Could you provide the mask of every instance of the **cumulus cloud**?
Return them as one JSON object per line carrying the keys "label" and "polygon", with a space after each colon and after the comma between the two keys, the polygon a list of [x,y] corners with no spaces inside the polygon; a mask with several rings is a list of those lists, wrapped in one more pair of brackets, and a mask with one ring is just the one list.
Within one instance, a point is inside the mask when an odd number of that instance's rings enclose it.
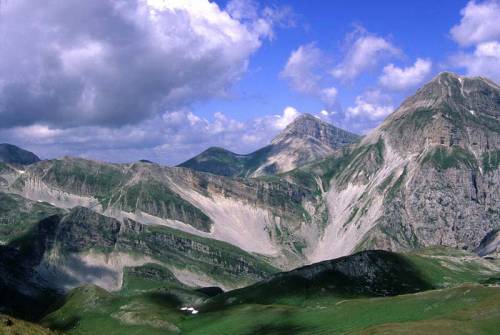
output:
{"label": "cumulus cloud", "polygon": [[0,133],[0,142],[10,142],[30,149],[45,158],[57,157],[65,155],[69,155],[115,162],[129,162],[143,158],[161,163],[176,164],[190,158],[211,146],[221,146],[238,153],[248,153],[268,144],[274,137],[300,114],[294,107],[288,106],[279,114],[255,118],[244,122],[233,119],[222,113],[215,113],[211,121],[199,116],[187,109],[182,109],[159,115],[135,125],[127,125],[120,127],[83,126],[67,128],[59,128],[45,124],[36,124],[6,129]]}
{"label": "cumulus cloud", "polygon": [[402,68],[398,67],[393,64],[390,64],[384,67],[383,72],[379,79],[380,84],[387,88],[395,90],[403,90],[414,87],[420,84],[424,81],[431,71],[432,65],[432,61],[418,58],[412,66]]}
{"label": "cumulus cloud", "polygon": [[259,2],[252,0],[230,0],[225,9],[232,17],[246,24],[250,27],[253,32],[259,35],[265,36],[271,39],[275,38],[273,26],[284,27],[292,27],[296,25],[296,17],[291,7],[287,6],[265,6],[264,8],[260,8]]}
{"label": "cumulus cloud", "polygon": [[279,130],[283,130],[289,124],[295,120],[300,114],[296,108],[289,106],[287,106],[284,110],[282,115],[276,115],[272,118],[270,123],[275,129]]}
{"label": "cumulus cloud", "polygon": [[343,59],[331,72],[334,77],[346,81],[351,81],[358,77],[361,73],[374,67],[383,59],[388,57],[400,55],[401,51],[387,40],[379,36],[369,33],[362,29],[358,29],[348,36],[347,43],[347,51]]}
{"label": "cumulus cloud", "polygon": [[314,43],[303,45],[291,53],[283,70],[280,75],[282,79],[286,79],[294,90],[300,93],[311,94],[316,94],[319,89],[319,82],[321,77],[317,72],[319,66],[322,58],[322,53],[320,49],[316,47]]}
{"label": "cumulus cloud", "polygon": [[391,97],[376,89],[374,90],[370,90],[356,97],[354,106],[348,107],[345,113],[346,122],[351,123],[351,129],[361,132],[365,132],[374,127],[389,114],[393,112],[394,108]]}
{"label": "cumulus cloud", "polygon": [[113,127],[140,122],[170,110],[178,109],[205,98],[226,95],[229,87],[240,78],[247,68],[249,57],[260,47],[263,40],[273,36],[273,25],[286,15],[275,10],[257,8],[251,17],[242,18],[238,11],[228,11],[207,0],[131,0],[127,1],[95,0],[37,1],[17,0],[2,3],[0,39],[0,114],[2,121],[0,127],[23,126],[42,123],[59,128],[96,125]]}
{"label": "cumulus cloud", "polygon": [[460,23],[452,28],[450,32],[453,39],[462,46],[469,46],[488,41],[496,40],[500,39],[500,25],[498,21],[500,13],[500,1],[496,0],[491,0],[479,3],[475,1],[470,1],[460,12],[462,16]]}
{"label": "cumulus cloud", "polygon": [[327,109],[336,108],[338,104],[337,100],[338,92],[336,87],[332,86],[325,87],[324,81],[325,71],[321,67],[327,60],[322,51],[313,43],[299,46],[296,50],[292,51],[283,70],[280,74],[281,78],[288,81],[291,88],[296,92],[319,98]]}
{"label": "cumulus cloud", "polygon": [[321,90],[320,95],[320,97],[324,104],[328,107],[334,106],[337,102],[338,91],[335,87],[331,86],[333,87],[328,87]]}
{"label": "cumulus cloud", "polygon": [[465,69],[467,75],[484,76],[495,80],[500,81],[500,26],[498,23],[498,18],[500,11],[500,1],[496,0],[479,3],[471,0],[461,12],[462,18],[459,24],[451,28],[450,32],[452,37],[458,44],[464,48],[451,57],[451,65]]}
{"label": "cumulus cloud", "polygon": [[500,42],[495,41],[479,43],[471,54],[463,52],[451,57],[454,65],[465,68],[467,75],[478,76],[484,76],[495,80],[500,81]]}

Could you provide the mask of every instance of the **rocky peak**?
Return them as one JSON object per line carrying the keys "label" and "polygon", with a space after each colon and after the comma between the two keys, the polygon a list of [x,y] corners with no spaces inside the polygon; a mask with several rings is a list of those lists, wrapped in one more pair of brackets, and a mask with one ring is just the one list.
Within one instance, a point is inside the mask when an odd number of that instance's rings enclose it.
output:
{"label": "rocky peak", "polygon": [[273,139],[272,144],[277,144],[288,141],[292,139],[300,139],[317,141],[330,147],[335,148],[355,141],[359,136],[334,126],[316,117],[306,113],[299,116],[291,123],[277,136]]}
{"label": "rocky peak", "polygon": [[483,77],[465,77],[449,72],[442,72],[415,93],[416,94],[406,100],[398,110],[410,110],[418,108],[450,108],[458,112],[476,113],[476,112],[488,115],[497,119],[500,117],[500,86],[493,82]]}
{"label": "rocky peak", "polygon": [[411,154],[436,145],[442,145],[448,147],[458,147],[473,152],[477,156],[486,151],[500,147],[500,86],[490,80],[480,77],[466,77],[443,71],[420,89],[412,96],[405,100],[401,106],[390,116],[386,120],[380,128],[387,136],[395,147],[399,147],[401,153]]}

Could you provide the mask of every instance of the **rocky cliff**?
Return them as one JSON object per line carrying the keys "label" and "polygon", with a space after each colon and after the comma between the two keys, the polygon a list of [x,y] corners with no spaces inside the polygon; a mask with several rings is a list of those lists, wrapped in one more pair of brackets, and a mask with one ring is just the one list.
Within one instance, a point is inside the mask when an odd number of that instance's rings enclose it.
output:
{"label": "rocky cliff", "polygon": [[499,191],[500,173],[498,162],[500,145],[500,87],[485,78],[466,78],[443,72],[406,101],[375,130],[364,138],[361,142],[322,162],[306,168],[309,172],[321,175],[329,190],[327,196],[330,221],[319,247],[311,257],[316,260],[325,259],[351,253],[356,250],[377,248],[395,250],[434,245],[443,245],[471,250],[475,249],[488,232],[498,228],[500,223]]}

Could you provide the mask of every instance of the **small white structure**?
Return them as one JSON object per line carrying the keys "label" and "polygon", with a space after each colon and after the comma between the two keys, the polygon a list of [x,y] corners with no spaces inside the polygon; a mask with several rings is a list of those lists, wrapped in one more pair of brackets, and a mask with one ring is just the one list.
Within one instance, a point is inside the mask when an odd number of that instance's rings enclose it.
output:
{"label": "small white structure", "polygon": [[182,307],[180,310],[189,312],[194,315],[199,313],[200,312],[193,307]]}

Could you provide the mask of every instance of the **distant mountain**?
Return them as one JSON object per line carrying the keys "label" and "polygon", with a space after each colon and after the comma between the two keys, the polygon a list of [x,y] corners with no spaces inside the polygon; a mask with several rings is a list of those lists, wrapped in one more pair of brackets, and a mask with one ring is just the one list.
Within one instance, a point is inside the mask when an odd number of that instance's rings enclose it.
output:
{"label": "distant mountain", "polygon": [[25,165],[32,164],[36,162],[40,161],[40,158],[33,153],[20,148],[14,145],[3,143],[5,144],[0,144],[0,162]]}
{"label": "distant mountain", "polygon": [[250,154],[240,155],[224,149],[215,147],[208,149],[197,156],[179,165],[179,166],[226,176],[253,177],[287,172],[305,164],[332,154],[334,150],[358,140],[359,136],[336,127],[309,114],[302,114],[284,129],[269,145]]}

